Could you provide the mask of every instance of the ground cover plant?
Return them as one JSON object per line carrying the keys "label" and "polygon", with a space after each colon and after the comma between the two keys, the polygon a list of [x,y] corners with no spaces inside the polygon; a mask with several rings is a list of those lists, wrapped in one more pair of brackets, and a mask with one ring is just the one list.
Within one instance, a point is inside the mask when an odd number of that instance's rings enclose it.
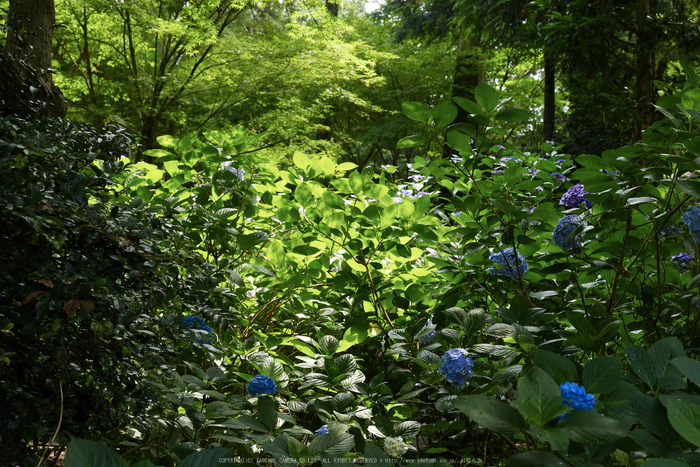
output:
{"label": "ground cover plant", "polygon": [[[294,153],[288,166],[265,162],[245,151],[258,139],[241,128],[158,138],[161,148],[145,152],[152,162],[131,163],[129,134],[97,131],[58,119],[34,123],[10,117],[2,120],[2,283],[0,377],[3,387],[2,463],[32,466],[66,449],[65,466],[217,465],[221,463],[300,465],[445,463],[488,465],[694,465],[700,463],[700,416],[698,344],[700,183],[696,180],[700,91],[696,73],[686,63],[687,83],[657,102],[665,118],[654,124],[637,144],[573,159],[550,141],[527,153],[510,144],[510,138],[530,117],[528,110],[509,107],[507,95],[483,83],[476,88],[474,101],[458,97],[436,106],[404,101],[403,112],[421,131],[399,141],[398,146],[420,150],[405,179],[390,165],[377,170],[315,154]],[[460,108],[469,114],[467,121],[454,123]]]}

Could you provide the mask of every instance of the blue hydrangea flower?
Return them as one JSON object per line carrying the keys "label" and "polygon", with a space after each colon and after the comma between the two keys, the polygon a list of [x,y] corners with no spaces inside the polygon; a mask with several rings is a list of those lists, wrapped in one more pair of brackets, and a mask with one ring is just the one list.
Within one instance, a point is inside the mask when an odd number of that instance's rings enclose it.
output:
{"label": "blue hydrangea flower", "polygon": [[462,348],[454,348],[448,350],[442,358],[438,370],[438,372],[444,376],[446,380],[456,388],[461,389],[465,387],[468,379],[472,376],[473,372],[472,370],[473,362],[467,351]]}
{"label": "blue hydrangea flower", "polygon": [[[197,329],[205,331],[209,334],[213,333],[212,329],[207,325],[204,319],[198,316],[185,316],[182,321],[181,325],[188,328],[193,329]],[[209,338],[207,344],[211,345],[213,342]],[[199,343],[203,342],[201,336],[198,341]]]}
{"label": "blue hydrangea flower", "polygon": [[584,198],[585,194],[588,194],[588,192],[584,191],[584,185],[578,184],[568,190],[562,197],[559,204],[567,207],[568,208],[574,208],[579,207],[582,202],[586,205],[586,209],[590,209],[593,205],[592,202]]}
{"label": "blue hydrangea flower", "polygon": [[[432,342],[438,333],[437,329],[434,329],[427,334],[419,338],[419,342],[424,345],[426,345]],[[428,319],[423,329],[425,329],[425,327],[433,325],[431,319]]]}
{"label": "blue hydrangea flower", "polygon": [[553,232],[552,241],[563,250],[566,252],[574,251],[580,249],[581,245],[578,236],[572,236],[573,231],[581,225],[581,221],[579,217],[575,215],[568,215],[559,220]]}
{"label": "blue hydrangea flower", "polygon": [[234,174],[241,182],[244,181],[245,170],[241,168],[239,169],[232,167],[231,168],[232,161],[227,161],[222,163],[222,168]]}
{"label": "blue hydrangea flower", "polygon": [[687,264],[692,262],[692,260],[691,256],[687,253],[683,251],[682,250],[679,254],[672,256],[672,259],[677,260],[683,264]]}
{"label": "blue hydrangea flower", "polygon": [[274,380],[270,377],[262,374],[258,374],[251,380],[247,387],[248,391],[252,396],[257,397],[261,395],[268,394],[274,394],[277,390],[277,386]]}
{"label": "blue hydrangea flower", "polygon": [[[504,275],[517,280],[519,275],[521,277],[528,271],[529,267],[525,259],[521,254],[509,247],[500,252],[492,253],[489,257],[490,260],[497,264],[504,266],[501,269],[494,266],[488,269],[489,273],[493,275]],[[516,266],[516,254],[517,256],[517,269]]]}
{"label": "blue hydrangea flower", "polygon": [[325,424],[316,431],[316,434],[319,436],[329,433],[328,424]]}
{"label": "blue hydrangea flower", "polygon": [[520,162],[522,161],[518,158],[510,156],[506,156],[501,158],[501,161],[515,161]]}
{"label": "blue hydrangea flower", "polygon": [[387,455],[394,458],[399,458],[408,451],[408,447],[406,443],[403,442],[403,438],[401,436],[397,437],[387,437],[384,444],[384,450]]}
{"label": "blue hydrangea flower", "polygon": [[687,211],[683,214],[682,218],[684,223],[688,226],[691,233],[695,235],[695,239],[700,242],[700,208],[696,206],[692,206],[694,207],[689,207]]}
{"label": "blue hydrangea flower", "polygon": [[562,397],[562,403],[572,408],[570,412],[556,418],[556,420],[561,420],[567,418],[572,413],[578,410],[594,410],[593,407],[596,403],[595,398],[593,395],[586,392],[584,387],[580,386],[576,383],[568,382],[560,384],[560,390]]}

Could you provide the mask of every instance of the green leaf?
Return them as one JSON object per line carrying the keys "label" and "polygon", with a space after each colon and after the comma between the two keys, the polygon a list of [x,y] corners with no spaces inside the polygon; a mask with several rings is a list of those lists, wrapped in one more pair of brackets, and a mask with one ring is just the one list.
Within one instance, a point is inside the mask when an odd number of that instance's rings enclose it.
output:
{"label": "green leaf", "polygon": [[424,104],[417,102],[411,101],[407,101],[402,103],[401,107],[405,115],[409,118],[426,124],[430,115],[430,110],[428,106]]}
{"label": "green leaf", "polygon": [[624,348],[625,355],[628,363],[641,380],[650,387],[654,386],[656,382],[656,373],[653,361],[646,350],[633,344],[626,344]]}
{"label": "green leaf", "polygon": [[97,466],[104,467],[128,467],[128,464],[115,452],[103,444],[96,442],[77,438],[71,440],[66,453],[64,463],[65,467],[93,467]]}
{"label": "green leaf", "polygon": [[322,338],[318,344],[318,350],[325,355],[329,356],[334,354],[338,348],[339,344],[338,339],[331,335],[327,335]]}
{"label": "green leaf", "polygon": [[311,165],[311,162],[308,156],[300,151],[296,151],[293,155],[293,161],[296,166],[306,173]]}
{"label": "green leaf", "polygon": [[671,424],[682,437],[700,448],[700,406],[681,400],[668,398],[668,418]]}
{"label": "green leaf", "polygon": [[539,349],[534,352],[533,359],[533,363],[553,376],[556,383],[561,384],[567,382],[578,382],[578,373],[575,364],[569,359],[560,355],[544,350]]}
{"label": "green leaf", "polygon": [[474,90],[475,98],[477,102],[487,113],[495,109],[499,102],[500,95],[499,91],[488,85],[484,83],[480,83]]}
{"label": "green leaf", "polygon": [[681,389],[685,387],[685,382],[682,377],[680,372],[675,366],[671,364],[671,360],[684,357],[686,355],[681,342],[675,337],[669,337],[656,342],[649,350],[649,355],[653,362],[656,374],[658,380],[657,385],[658,390],[670,390]]}
{"label": "green leaf", "polygon": [[497,401],[492,398],[478,395],[467,395],[460,396],[453,402],[456,408],[480,425],[493,431],[503,434],[513,434],[521,432],[526,429],[526,424],[521,414],[511,406],[504,402]]}
{"label": "green leaf", "polygon": [[458,105],[465,110],[470,114],[475,115],[483,115],[482,109],[474,102],[468,99],[461,97],[453,97],[452,100]]}
{"label": "green leaf", "polygon": [[571,414],[564,420],[559,422],[556,427],[562,430],[566,433],[570,440],[586,444],[602,443],[607,442],[627,436],[628,432],[626,428],[621,422],[605,416],[594,411],[586,410],[578,410]]}
{"label": "green leaf", "polygon": [[335,455],[339,457],[349,452],[352,448],[354,444],[354,437],[348,433],[342,433],[338,436],[326,435],[319,436],[312,440],[308,447],[310,455],[314,456],[324,453],[331,455]]}
{"label": "green leaf", "polygon": [[[230,449],[217,448],[213,449],[207,449],[187,456],[177,467],[209,467],[222,464],[220,460],[225,458],[233,460],[233,455]],[[96,466],[101,464],[95,464]]]}
{"label": "green leaf", "polygon": [[553,454],[545,451],[532,451],[514,455],[510,457],[505,467],[568,467],[571,465]]}
{"label": "green leaf", "polygon": [[688,379],[700,387],[700,362],[696,360],[684,357],[672,359],[671,363],[677,367]]}
{"label": "green leaf", "polygon": [[565,431],[557,428],[549,428],[545,429],[541,428],[536,425],[531,425],[530,430],[531,434],[540,442],[544,442],[549,443],[553,451],[565,452],[569,444],[569,439]]}
{"label": "green leaf", "polygon": [[258,397],[257,409],[261,420],[270,430],[274,430],[277,424],[278,416],[276,408],[277,404],[273,398],[264,396]]}
{"label": "green leaf", "polygon": [[426,144],[430,142],[430,138],[426,136],[422,135],[414,135],[406,137],[400,139],[397,143],[397,148],[407,148],[419,146]]}
{"label": "green leaf", "polygon": [[309,448],[295,438],[290,436],[287,440],[287,447],[291,456],[297,460],[309,457]]}
{"label": "green leaf", "polygon": [[357,171],[353,171],[348,178],[350,186],[354,194],[358,195],[362,194],[363,190],[364,182],[364,177]]}
{"label": "green leaf", "polygon": [[520,412],[533,423],[542,427],[557,416],[566,412],[570,409],[562,403],[562,398],[559,388],[552,378],[541,369],[535,366],[520,380],[517,387],[519,396],[513,403]]}
{"label": "green leaf", "polygon": [[683,108],[687,110],[700,111],[700,89],[687,89],[681,96],[681,104]]}
{"label": "green leaf", "polygon": [[588,393],[597,394],[605,394],[614,391],[619,385],[622,378],[622,364],[620,359],[613,357],[604,357],[595,358],[587,363],[584,369],[582,377],[584,386]]}
{"label": "green leaf", "polygon": [[665,458],[653,458],[645,461],[641,466],[648,467],[689,467],[689,464],[673,459]]}
{"label": "green leaf", "polygon": [[438,130],[445,127],[451,123],[456,119],[458,112],[458,108],[452,101],[447,101],[431,109],[430,114]]}
{"label": "green leaf", "polygon": [[415,207],[413,203],[407,199],[403,199],[398,206],[398,216],[405,220],[409,220],[415,211]]}
{"label": "green leaf", "polygon": [[531,112],[525,109],[511,108],[507,108],[499,111],[494,117],[495,121],[496,120],[504,121],[514,123],[527,121],[532,116]]}
{"label": "green leaf", "polygon": [[686,194],[696,198],[700,198],[700,182],[696,181],[686,180],[677,180],[676,183],[677,187]]}
{"label": "green leaf", "polygon": [[369,331],[367,326],[363,325],[354,325],[347,329],[343,335],[342,339],[339,344],[337,351],[340,352],[344,351],[354,345],[362,342],[369,337]]}
{"label": "green leaf", "polygon": [[335,209],[344,209],[345,205],[343,199],[336,193],[327,191],[323,193],[322,198],[323,202],[328,206]]}

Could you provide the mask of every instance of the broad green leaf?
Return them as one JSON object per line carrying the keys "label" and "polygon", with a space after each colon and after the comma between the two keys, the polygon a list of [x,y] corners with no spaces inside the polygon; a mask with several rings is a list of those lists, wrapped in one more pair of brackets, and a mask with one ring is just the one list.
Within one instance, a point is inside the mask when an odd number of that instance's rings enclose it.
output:
{"label": "broad green leaf", "polygon": [[656,374],[658,380],[657,385],[658,390],[670,390],[681,389],[685,387],[685,382],[682,377],[680,372],[675,366],[671,364],[671,360],[678,358],[682,358],[686,356],[681,342],[675,337],[669,337],[656,342],[649,350],[649,355],[653,362]]}
{"label": "broad green leaf", "polygon": [[526,424],[521,414],[511,406],[504,402],[497,401],[492,398],[478,395],[468,395],[464,396],[459,396],[454,402],[455,407],[477,423],[482,426],[493,431],[504,434],[513,434],[521,432],[526,429]]}
{"label": "broad green leaf", "polygon": [[335,336],[327,335],[322,338],[318,344],[318,350],[325,355],[333,355],[339,347],[339,343]]}
{"label": "broad green leaf", "polygon": [[622,364],[620,359],[613,357],[597,357],[587,363],[584,369],[582,377],[584,386],[587,392],[593,394],[605,394],[614,391],[619,385],[622,378]]}
{"label": "broad green leaf", "polygon": [[71,440],[66,453],[64,463],[65,467],[93,467],[97,466],[104,467],[128,467],[128,464],[115,452],[103,444],[96,442],[77,438]]}
{"label": "broad green leaf", "polygon": [[369,336],[369,330],[367,326],[363,325],[354,325],[347,329],[343,335],[342,339],[339,344],[338,350],[336,351],[340,352],[344,351],[354,345],[362,342],[366,340]]}
{"label": "broad green leaf", "polygon": [[404,101],[401,106],[403,113],[410,119],[418,121],[422,123],[427,123],[428,119],[430,115],[430,110],[428,106],[419,102],[409,101]]}
{"label": "broad green leaf", "polygon": [[407,199],[403,199],[398,206],[398,216],[405,220],[409,220],[415,211],[415,207],[413,203]]}
{"label": "broad green leaf", "polygon": [[364,180],[363,176],[357,171],[353,171],[348,178],[350,187],[355,195],[359,195],[363,193]]}
{"label": "broad green leaf", "polygon": [[550,444],[553,451],[565,452],[569,444],[569,439],[566,432],[557,428],[549,428],[545,429],[541,428],[536,425],[531,425],[530,430],[531,434],[540,442],[545,442]]}
{"label": "broad green leaf", "polygon": [[521,453],[510,457],[505,467],[568,467],[571,465],[553,454],[545,451],[532,451],[530,452]]}
{"label": "broad green leaf", "polygon": [[269,243],[266,249],[266,256],[269,262],[277,269],[279,269],[283,267],[285,263],[285,258],[284,245],[280,240],[274,239],[269,242]]}
{"label": "broad green leaf", "polygon": [[345,205],[343,199],[336,193],[327,191],[323,193],[322,198],[323,202],[329,207],[336,209],[344,209]]}
{"label": "broad green leaf", "polygon": [[354,444],[354,437],[348,433],[342,433],[338,436],[326,435],[316,437],[309,445],[309,452],[312,456],[324,453],[331,455],[341,456],[351,451]]}
{"label": "broad green leaf", "polygon": [[641,465],[645,467],[689,467],[689,464],[674,459],[666,458],[652,458],[648,459]]}
{"label": "broad green leaf", "polygon": [[502,121],[514,123],[527,121],[532,116],[531,112],[525,109],[511,108],[506,108],[498,111],[494,117],[494,119]]}
{"label": "broad green leaf", "polygon": [[628,363],[641,380],[650,387],[653,387],[656,383],[656,373],[653,361],[646,350],[633,344],[626,344],[624,350]]}
{"label": "broad green leaf", "polygon": [[431,109],[430,114],[438,130],[445,127],[454,121],[457,116],[458,112],[458,108],[453,102],[447,101]]}
{"label": "broad green leaf", "polygon": [[535,366],[519,381],[518,386],[519,399],[512,402],[520,412],[533,423],[541,427],[552,420],[557,416],[566,412],[570,409],[562,403],[562,398],[559,388],[552,378],[541,369]]}
{"label": "broad green leaf", "polygon": [[311,164],[309,157],[305,154],[297,150],[293,155],[293,161],[296,166],[303,171],[307,172]]}
{"label": "broad green leaf", "polygon": [[426,136],[422,135],[414,135],[406,137],[400,139],[397,143],[397,148],[407,148],[419,146],[426,144],[430,142],[430,138]]}
{"label": "broad green leaf", "polygon": [[477,103],[483,108],[486,113],[490,112],[495,109],[499,102],[500,95],[499,91],[488,85],[484,83],[480,83],[475,89],[474,92]]}
{"label": "broad green leaf", "polygon": [[461,97],[454,97],[451,99],[470,114],[475,115],[483,115],[483,112],[479,105],[472,101],[468,99]]}
{"label": "broad green leaf", "polygon": [[567,382],[579,382],[578,373],[575,364],[569,359],[560,355],[545,350],[537,349],[533,355],[533,361],[535,365],[541,368],[553,376],[556,383],[561,384]]}
{"label": "broad green leaf", "polygon": [[[213,449],[206,449],[188,456],[177,466],[180,467],[210,467],[216,465],[221,465],[221,459],[229,459],[233,460],[233,455],[231,449],[215,448]],[[95,464],[96,466],[101,464]]]}
{"label": "broad green leaf", "polygon": [[301,182],[296,188],[294,192],[295,199],[303,206],[305,207],[309,206],[312,200],[313,194],[312,190],[310,186],[307,182]]}
{"label": "broad green leaf", "polygon": [[676,183],[677,187],[686,194],[696,198],[700,198],[700,182],[691,180],[682,180],[678,179]]}
{"label": "broad green leaf", "polygon": [[682,437],[700,448],[700,406],[681,400],[669,398],[668,403],[668,418],[671,424]]}
{"label": "broad green leaf", "polygon": [[684,109],[689,110],[696,111],[700,111],[700,89],[689,89],[684,92],[681,96],[681,104]]}
{"label": "broad green leaf", "polygon": [[274,430],[277,424],[278,417],[277,412],[276,405],[277,405],[274,399],[270,397],[264,396],[258,397],[257,407],[258,413],[262,422],[271,430]]}
{"label": "broad green leaf", "polygon": [[672,359],[671,363],[677,367],[681,372],[684,375],[691,381],[700,387],[700,361],[684,357]]}
{"label": "broad green leaf", "polygon": [[628,431],[623,423],[590,410],[578,410],[571,414],[564,420],[559,422],[556,426],[567,434],[568,437],[573,441],[585,444],[604,443],[627,436]]}
{"label": "broad green leaf", "polygon": [[309,457],[309,448],[295,438],[290,436],[287,440],[287,447],[291,457],[297,460]]}

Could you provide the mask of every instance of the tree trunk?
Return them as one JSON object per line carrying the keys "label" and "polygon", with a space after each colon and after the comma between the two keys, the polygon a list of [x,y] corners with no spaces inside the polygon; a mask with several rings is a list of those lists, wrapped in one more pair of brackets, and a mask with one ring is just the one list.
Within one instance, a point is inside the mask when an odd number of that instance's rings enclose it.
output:
{"label": "tree trunk", "polygon": [[656,102],[657,94],[654,86],[655,68],[655,37],[652,23],[656,8],[657,0],[639,0],[637,24],[637,85],[639,114],[635,128],[635,140],[641,139],[643,130],[651,126],[655,117],[655,110],[652,104]]}
{"label": "tree trunk", "polygon": [[544,55],[544,104],[543,127],[543,135],[545,141],[554,141],[555,116],[555,69],[553,61],[549,56],[549,55],[545,50]]}
{"label": "tree trunk", "polygon": [[[480,45],[480,37],[477,34],[468,40],[464,39],[459,39],[456,57],[455,73],[453,78],[452,93],[452,97],[462,97],[470,100],[475,101],[474,90],[479,83],[483,82],[482,71],[479,62],[479,55],[478,48]],[[468,113],[460,107],[457,119],[456,118],[455,123],[467,122]]]}
{"label": "tree trunk", "polygon": [[37,73],[33,76],[28,76],[27,70],[17,69],[23,78],[32,82],[36,81],[39,85],[39,97],[48,104],[46,112],[49,116],[65,117],[66,113],[66,103],[63,94],[53,83],[50,69],[52,64],[51,62],[53,31],[55,19],[55,11],[54,0],[10,0],[8,20],[8,36],[6,46],[7,53],[12,56],[25,56]]}
{"label": "tree trunk", "polygon": [[326,8],[332,16],[337,17],[338,17],[339,11],[339,3],[336,1],[325,0],[325,4]]}

